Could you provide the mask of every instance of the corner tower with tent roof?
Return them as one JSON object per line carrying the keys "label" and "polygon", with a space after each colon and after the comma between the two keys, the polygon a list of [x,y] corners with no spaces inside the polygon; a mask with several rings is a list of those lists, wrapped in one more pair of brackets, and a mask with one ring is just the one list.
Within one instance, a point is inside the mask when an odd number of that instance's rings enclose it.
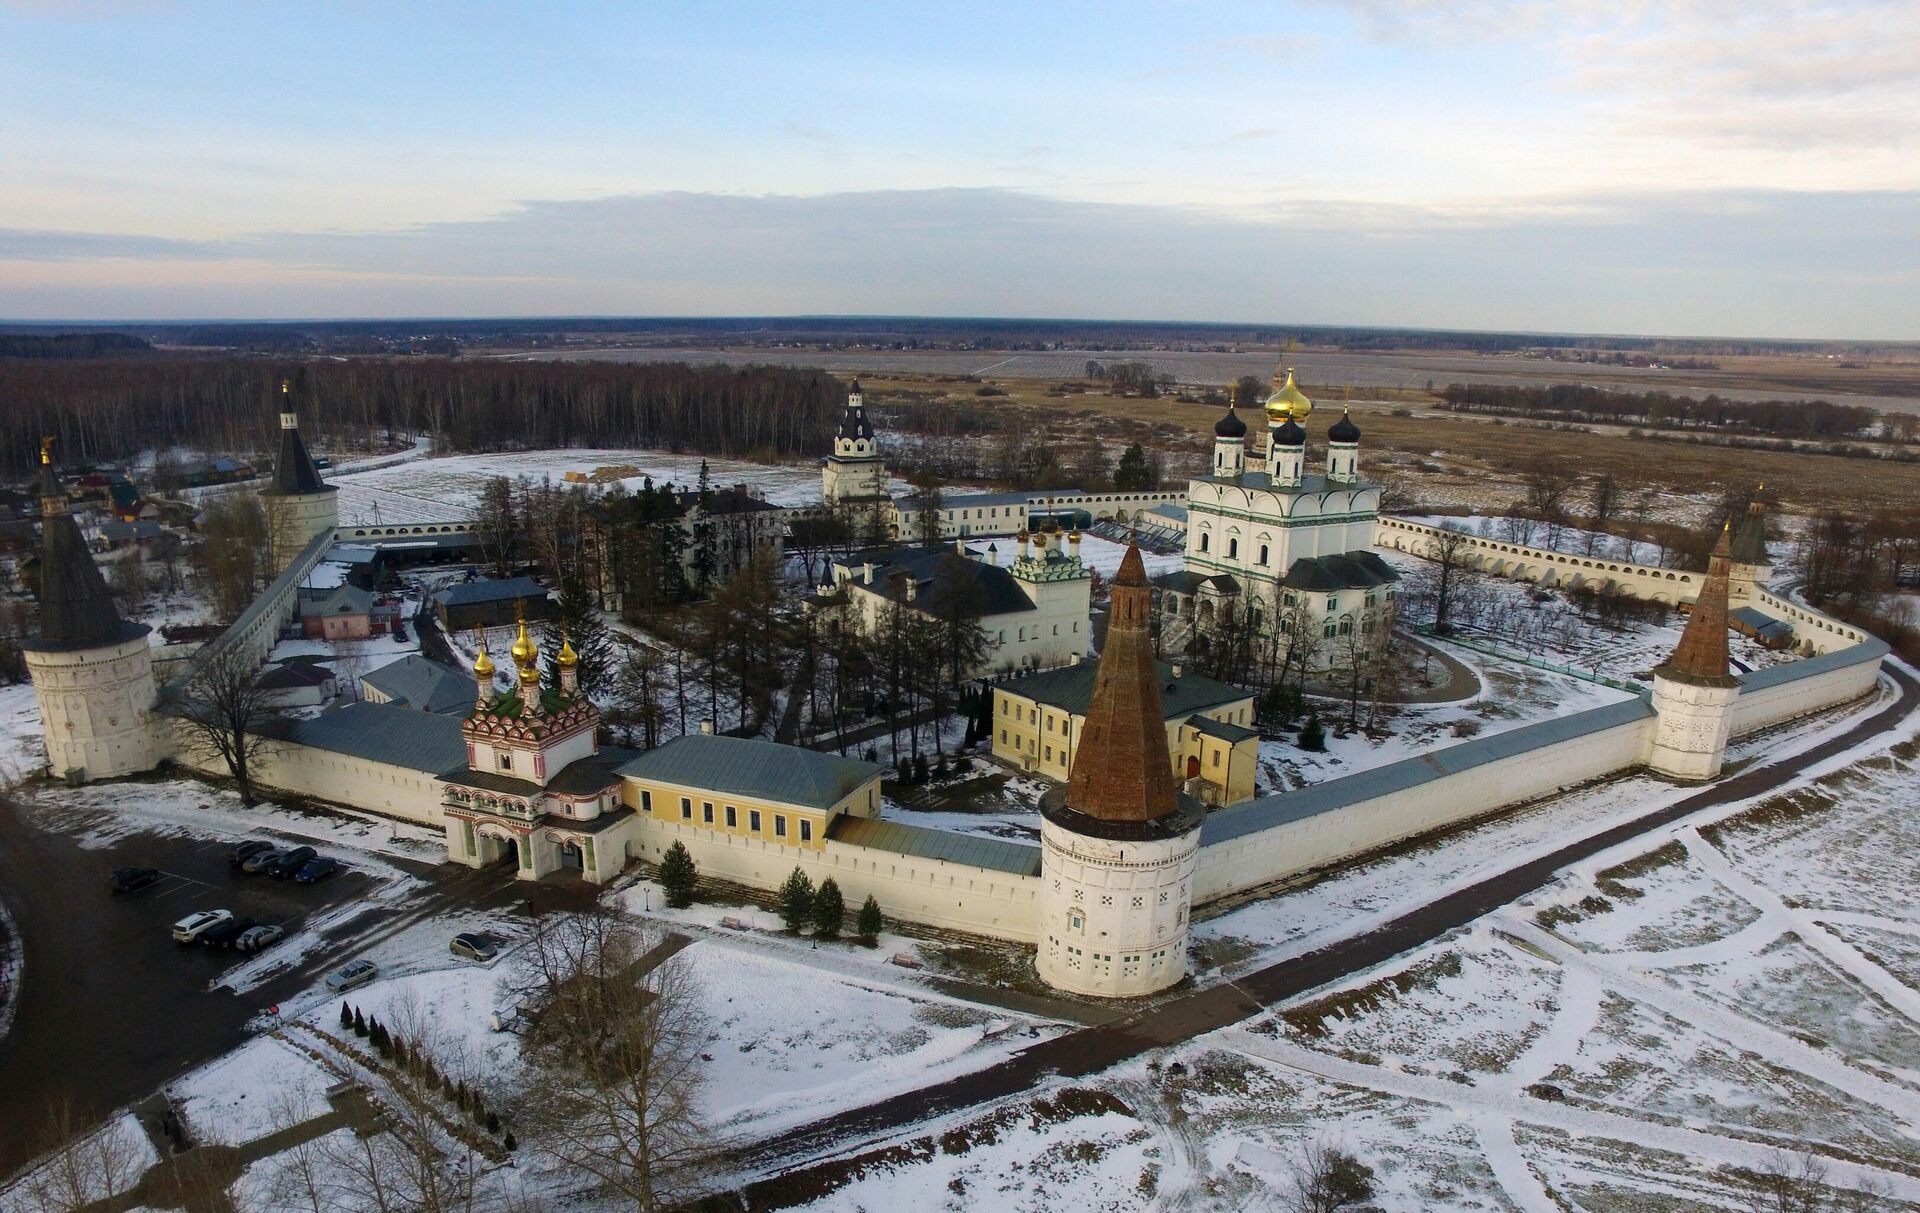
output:
{"label": "corner tower with tent roof", "polygon": [[1371,550],[1382,490],[1362,478],[1359,465],[1360,429],[1347,411],[1327,431],[1327,451],[1322,473],[1311,472],[1305,425],[1314,408],[1291,368],[1281,367],[1263,406],[1268,423],[1265,456],[1257,459],[1244,450],[1247,430],[1232,403],[1215,426],[1215,455],[1209,475],[1188,481],[1185,568],[1155,578],[1162,609],[1162,641],[1166,652],[1198,656],[1216,630],[1253,619],[1259,628],[1312,629],[1311,643],[1302,648],[1312,669],[1331,665],[1344,637],[1370,637],[1390,626],[1398,575]]}
{"label": "corner tower with tent roof", "polygon": [[157,693],[146,626],[122,619],[80,532],[53,463],[51,437],[41,447],[42,550],[39,571],[39,616],[35,632],[21,644],[42,719],[49,774],[76,782],[110,778],[152,769],[168,754],[164,736],[153,714]]}
{"label": "corner tower with tent roof", "polygon": [[1170,767],[1157,666],[1149,630],[1150,594],[1138,546],[1130,543],[1113,581],[1111,618],[1079,744],[1066,787],[1043,801],[1039,940],[1036,963],[1041,977],[1056,988],[1097,996],[1139,996],[1173,986],[1185,976],[1189,919],[1203,807],[1179,793]]}
{"label": "corner tower with tent roof", "polygon": [[864,395],[856,379],[851,386],[845,410],[834,441],[833,453],[822,464],[823,496],[828,505],[840,504],[878,506],[888,502],[888,473],[878,447],[876,435],[864,405]]}
{"label": "corner tower with tent roof", "polygon": [[280,444],[271,480],[260,492],[267,519],[275,570],[284,569],[316,536],[333,531],[338,525],[337,487],[324,482],[302,436],[292,398],[292,381],[281,381]]}
{"label": "corner tower with tent roof", "polygon": [[1729,666],[1728,613],[1730,542],[1729,527],[1725,526],[1711,555],[1708,572],[1673,655],[1653,671],[1652,704],[1658,717],[1647,765],[1655,771],[1681,780],[1702,781],[1717,778],[1723,765],[1733,705],[1741,687]]}

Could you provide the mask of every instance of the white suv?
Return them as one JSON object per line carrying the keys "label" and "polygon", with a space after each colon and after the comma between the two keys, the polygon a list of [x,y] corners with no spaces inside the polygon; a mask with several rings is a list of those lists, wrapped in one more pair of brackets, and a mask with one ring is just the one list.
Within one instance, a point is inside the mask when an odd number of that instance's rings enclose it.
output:
{"label": "white suv", "polygon": [[193,942],[210,929],[233,918],[232,911],[224,909],[198,912],[180,920],[173,925],[172,936],[176,942],[187,943]]}

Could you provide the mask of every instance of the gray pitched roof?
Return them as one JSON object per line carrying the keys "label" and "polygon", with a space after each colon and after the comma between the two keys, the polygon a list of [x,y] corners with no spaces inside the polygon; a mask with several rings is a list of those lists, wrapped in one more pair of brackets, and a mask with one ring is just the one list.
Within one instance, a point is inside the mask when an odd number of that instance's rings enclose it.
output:
{"label": "gray pitched roof", "polygon": [[466,766],[467,752],[458,717],[417,711],[393,705],[359,702],[309,718],[274,721],[265,731],[268,735],[290,743],[436,775]]}
{"label": "gray pitched roof", "polygon": [[1188,718],[1185,723],[1205,735],[1211,736],[1232,744],[1259,736],[1257,730],[1197,714]]}
{"label": "gray pitched roof", "polygon": [[1289,568],[1282,584],[1288,588],[1318,592],[1346,589],[1366,589],[1399,581],[1399,575],[1376,554],[1369,551],[1359,550],[1342,554],[1296,559]]}
{"label": "gray pitched roof", "polygon": [[432,596],[435,601],[449,605],[466,605],[524,598],[545,598],[548,590],[530,577],[518,576],[510,579],[483,578],[452,584],[434,592]]}
{"label": "gray pitched roof", "polygon": [[363,676],[361,681],[388,696],[394,703],[429,712],[463,712],[476,702],[478,688],[476,680],[466,673],[415,653],[406,656]]}
{"label": "gray pitched roof", "polygon": [[[961,602],[981,617],[1036,610],[1033,602],[1010,572],[1000,566],[962,556],[952,545],[942,544],[888,552],[869,561],[877,565],[872,586],[855,583],[889,598],[928,613],[939,613],[947,602]],[[906,592],[909,581],[915,586],[911,600]]]}
{"label": "gray pitched roof", "polygon": [[257,684],[260,688],[270,690],[283,690],[322,686],[336,677],[333,670],[324,664],[304,662],[291,662],[272,667],[259,677]]}
{"label": "gray pitched roof", "polygon": [[298,593],[300,613],[304,616],[323,616],[349,614],[369,614],[373,607],[373,595],[368,591],[344,582],[336,586],[319,589],[301,587]]}
{"label": "gray pitched roof", "polygon": [[828,838],[834,842],[1001,871],[1020,876],[1039,876],[1042,850],[1035,846],[876,819],[842,815],[829,824]]}
{"label": "gray pitched roof", "polygon": [[821,809],[828,808],[883,771],[880,765],[762,740],[692,733],[674,739],[623,764],[619,773],[642,779]]}
{"label": "gray pitched roof", "polygon": [[1453,745],[1373,769],[1291,791],[1263,797],[1211,812],[1202,826],[1201,846],[1215,845],[1353,805],[1372,798],[1410,790],[1426,782],[1577,737],[1593,731],[1627,724],[1652,716],[1653,709],[1647,699],[1637,696],[1625,701],[1558,717]]}
{"label": "gray pitched roof", "polygon": [[[1093,661],[1083,661],[1076,664],[1019,676],[997,684],[996,688],[1024,696],[1075,715],[1085,715],[1099,665]],[[1189,670],[1184,670],[1178,679],[1174,678],[1171,664],[1156,663],[1160,679],[1162,707],[1168,719],[1183,717],[1251,697],[1252,692],[1237,688]]]}

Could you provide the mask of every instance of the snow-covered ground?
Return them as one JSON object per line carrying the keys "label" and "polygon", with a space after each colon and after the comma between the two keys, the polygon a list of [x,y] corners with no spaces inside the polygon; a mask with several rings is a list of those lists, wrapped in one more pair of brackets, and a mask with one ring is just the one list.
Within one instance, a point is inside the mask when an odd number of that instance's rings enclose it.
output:
{"label": "snow-covered ground", "polygon": [[[449,456],[339,474],[330,478],[339,488],[340,521],[344,525],[432,523],[472,519],[484,484],[495,477],[561,480],[570,471],[590,476],[599,468],[632,467],[637,473],[619,482],[636,490],[649,475],[656,484],[691,489],[697,485],[702,456],[653,450],[561,449]],[[710,457],[706,461],[715,487],[746,483],[776,505],[793,506],[817,503],[822,493],[819,466],[812,461],[772,465]],[[894,492],[905,495],[913,490],[901,480],[893,483]]]}
{"label": "snow-covered ground", "polygon": [[[1117,571],[1127,546],[1090,534],[1082,534],[1081,555],[1083,563],[1109,581]],[[1184,556],[1178,553],[1170,554],[1153,553],[1143,549],[1141,553],[1147,576],[1151,578],[1166,572],[1176,571],[1184,567]]]}
{"label": "snow-covered ground", "polygon": [[[1659,831],[1578,866],[1556,884],[1451,936],[1254,1020],[1065,1088],[1057,1084],[1011,1114],[959,1117],[932,1127],[928,1149],[873,1165],[808,1209],[948,1208],[1137,1210],[1287,1208],[1294,1169],[1310,1144],[1345,1149],[1373,1170],[1374,1208],[1397,1210],[1723,1210],[1761,1207],[1752,1180],[1805,1148],[1818,1152],[1826,1185],[1878,1194],[1847,1208],[1920,1209],[1920,903],[1910,873],[1920,837],[1920,759],[1911,722],[1897,736],[1828,761],[1799,789]],[[1217,941],[1228,927],[1289,942],[1258,957],[1302,953],[1472,878],[1682,793],[1647,780],[1626,780],[1564,798],[1568,809],[1519,815],[1520,833],[1494,826],[1219,917],[1197,928]],[[1747,745],[1742,756],[1810,743],[1841,722],[1824,720]]]}
{"label": "snow-covered ground", "polygon": [[32,683],[24,681],[0,687],[0,787],[9,787],[45,768],[44,730]]}

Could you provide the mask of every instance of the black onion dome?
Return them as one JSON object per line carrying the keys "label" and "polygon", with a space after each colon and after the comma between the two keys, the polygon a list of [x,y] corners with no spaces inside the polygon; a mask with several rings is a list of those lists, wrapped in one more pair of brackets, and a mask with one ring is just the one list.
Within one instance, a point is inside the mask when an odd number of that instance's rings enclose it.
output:
{"label": "black onion dome", "polygon": [[1286,421],[1272,431],[1272,440],[1276,445],[1293,447],[1304,446],[1306,441],[1306,433],[1302,427],[1289,416]]}
{"label": "black onion dome", "polygon": [[1228,411],[1215,423],[1214,434],[1220,438],[1244,438],[1248,427],[1230,405]]}
{"label": "black onion dome", "polygon": [[1330,441],[1344,443],[1356,443],[1361,439],[1361,434],[1358,428],[1353,422],[1349,414],[1344,412],[1341,416],[1329,430],[1328,435]]}

